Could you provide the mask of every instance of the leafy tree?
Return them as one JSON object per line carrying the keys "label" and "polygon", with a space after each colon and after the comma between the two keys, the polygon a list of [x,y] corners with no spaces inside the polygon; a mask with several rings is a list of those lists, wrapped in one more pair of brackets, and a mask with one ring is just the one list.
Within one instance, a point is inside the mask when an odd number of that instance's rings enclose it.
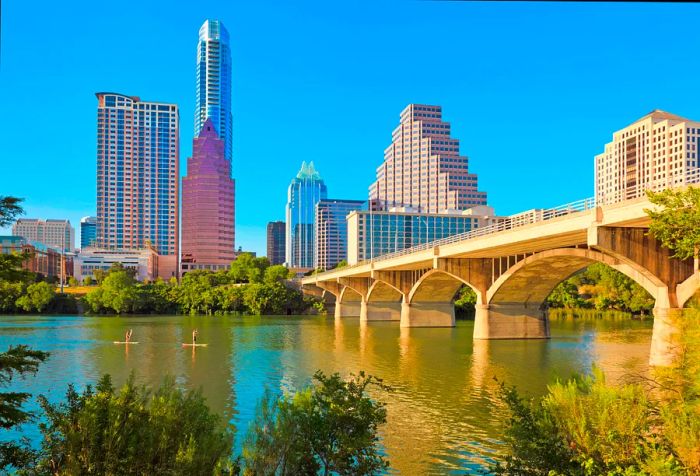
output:
{"label": "leafy tree", "polygon": [[282,265],[275,265],[269,267],[265,269],[263,282],[266,284],[271,285],[284,281],[290,278],[291,272],[289,269]]}
{"label": "leafy tree", "polygon": [[695,258],[696,270],[700,251],[700,188],[690,187],[684,190],[670,189],[659,192],[647,191],[647,195],[652,204],[661,208],[654,210],[648,209],[644,210],[652,220],[649,229],[651,235],[662,243],[662,245],[674,252],[674,256],[680,259]]}
{"label": "leafy tree", "polygon": [[129,312],[133,310],[137,304],[138,293],[135,285],[136,283],[132,273],[127,269],[117,267],[110,270],[99,288],[91,291],[85,296],[86,301],[93,312],[99,312],[110,311],[119,314]]}
{"label": "leafy tree", "polygon": [[51,285],[45,282],[38,282],[28,286],[25,294],[18,299],[16,303],[18,307],[28,312],[36,311],[37,312],[41,312],[45,310],[54,299],[56,294],[54,286]]}
{"label": "leafy tree", "polygon": [[369,396],[367,391],[370,386],[386,390],[381,380],[361,373],[344,381],[337,373],[327,377],[319,371],[314,376],[316,385],[275,401],[267,395],[259,407],[256,419],[244,441],[243,454],[246,475],[273,474],[282,476],[303,474],[372,475],[388,470],[389,464],[380,452],[378,430],[386,421],[386,410],[383,403],[374,401]]}
{"label": "leafy tree", "polygon": [[22,296],[24,292],[25,286],[22,282],[11,282],[0,279],[0,313],[14,313],[17,309],[17,302]]}
{"label": "leafy tree", "polygon": [[7,254],[0,254],[0,281],[2,280],[10,282],[32,282],[35,278],[34,274],[22,268],[24,262],[31,258],[31,254],[28,252],[15,252]]}
{"label": "leafy tree", "polygon": [[10,226],[17,216],[21,215],[25,212],[19,204],[24,200],[20,198],[9,196],[0,196],[0,227]]}
{"label": "leafy tree", "polygon": [[105,374],[94,390],[89,386],[81,395],[70,385],[64,403],[53,405],[44,397],[39,397],[40,405],[46,414],[47,422],[39,425],[44,437],[34,470],[37,474],[145,474],[191,475],[233,474],[234,468],[230,458],[233,439],[231,431],[223,426],[218,416],[210,412],[200,392],[184,392],[177,387],[172,378],[166,378],[163,384],[153,393],[135,385],[133,374],[119,391],[115,391],[109,376]]}
{"label": "leafy tree", "polygon": [[348,264],[347,260],[344,259],[337,263],[334,269],[340,269],[348,266]]}
{"label": "leafy tree", "polygon": [[[37,372],[40,364],[48,358],[49,354],[44,352],[33,350],[26,346],[22,345],[14,347],[10,347],[6,352],[0,353],[0,385],[5,386],[9,385],[15,375],[33,374]],[[0,397],[0,428],[7,430],[30,420],[34,415],[22,409],[22,405],[31,395],[26,393],[18,392],[1,392]],[[28,441],[25,439],[18,442],[0,441],[0,470],[6,470],[8,466],[21,467],[27,464],[33,455],[29,448]]]}
{"label": "leafy tree", "polygon": [[93,283],[93,278],[90,276],[86,276],[83,280],[83,285],[86,286],[91,286]]}
{"label": "leafy tree", "polygon": [[231,281],[235,283],[243,283],[247,282],[252,283],[261,283],[264,276],[265,271],[269,266],[269,260],[265,257],[256,258],[250,253],[241,253],[231,264],[229,274]]}
{"label": "leafy tree", "polygon": [[566,280],[559,284],[551,293],[547,300],[550,306],[555,307],[561,307],[569,309],[587,307],[586,301],[580,296],[578,288],[571,280]]}
{"label": "leafy tree", "polygon": [[108,272],[102,269],[94,269],[93,271],[93,275],[95,279],[95,281],[99,284],[101,284],[105,278],[107,276]]}
{"label": "leafy tree", "polygon": [[72,276],[68,278],[68,285],[71,287],[77,287],[79,284],[78,280],[74,277]]}

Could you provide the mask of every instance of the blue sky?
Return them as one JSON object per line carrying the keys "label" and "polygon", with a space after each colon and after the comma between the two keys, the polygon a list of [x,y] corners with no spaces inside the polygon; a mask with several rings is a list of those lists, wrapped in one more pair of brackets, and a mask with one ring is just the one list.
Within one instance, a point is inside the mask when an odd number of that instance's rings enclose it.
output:
{"label": "blue sky", "polygon": [[443,105],[443,118],[452,123],[452,130],[496,213],[507,214],[538,207],[553,206],[593,195],[593,158],[611,138],[613,132],[656,108],[700,120],[699,4],[551,3],[387,1],[347,2],[122,1],[116,2],[61,2],[8,0],[2,3],[0,82],[0,194],[24,197],[28,217],[69,218],[78,229],[79,217],[95,213],[96,91],[116,91],[154,101],[175,102],[181,107],[181,174],[192,146],[196,40],[200,24],[206,18],[220,18],[231,32],[233,71],[234,156],[237,244],[265,255],[265,223],[283,218],[287,186],[303,160],[313,160],[327,184],[330,198],[364,199],[402,108],[412,102]]}

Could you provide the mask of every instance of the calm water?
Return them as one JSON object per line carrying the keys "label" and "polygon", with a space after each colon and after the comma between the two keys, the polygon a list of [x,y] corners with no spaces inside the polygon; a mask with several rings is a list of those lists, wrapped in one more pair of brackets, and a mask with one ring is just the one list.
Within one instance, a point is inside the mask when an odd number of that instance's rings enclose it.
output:
{"label": "calm water", "polygon": [[[542,393],[553,379],[589,370],[595,362],[613,380],[645,372],[652,325],[650,321],[553,321],[551,341],[472,341],[473,322],[462,321],[453,329],[400,329],[397,323],[372,323],[361,327],[357,318],[334,322],[334,318],[312,317],[140,317],[118,318],[0,316],[0,350],[12,344],[26,344],[52,353],[37,375],[13,382],[12,389],[47,395],[51,401],[61,399],[70,381],[82,386],[95,381],[106,372],[120,385],[133,369],[141,383],[158,383],[164,374],[172,374],[186,387],[201,387],[211,406],[236,425],[238,445],[265,387],[277,391],[291,391],[308,383],[315,370],[346,373],[362,370],[382,378],[396,390],[385,398],[388,403],[388,423],[383,432],[383,442],[394,470],[403,474],[440,474],[476,471],[498,450],[500,429],[498,418],[502,411],[496,403],[494,377],[504,380],[533,395]],[[192,327],[199,328],[199,342],[210,344],[207,348],[183,349],[179,343],[190,340]],[[136,345],[128,347],[111,343],[122,339],[127,328],[133,328]],[[23,430],[33,438],[39,437],[34,426]]]}

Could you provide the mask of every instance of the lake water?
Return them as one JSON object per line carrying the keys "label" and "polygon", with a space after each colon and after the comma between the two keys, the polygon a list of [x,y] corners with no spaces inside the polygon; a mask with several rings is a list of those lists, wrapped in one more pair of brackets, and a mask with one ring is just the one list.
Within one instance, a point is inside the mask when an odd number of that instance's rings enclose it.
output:
{"label": "lake water", "polygon": [[[70,381],[81,387],[109,372],[118,386],[134,371],[139,382],[154,384],[170,373],[185,387],[201,387],[211,406],[236,426],[238,447],[264,389],[291,391],[309,383],[316,369],[345,374],[362,370],[384,379],[395,391],[382,397],[388,404],[388,423],[383,430],[383,443],[394,471],[403,474],[460,474],[477,472],[498,450],[502,411],[496,396],[496,378],[517,386],[524,393],[539,396],[554,379],[589,371],[594,363],[604,370],[609,380],[615,381],[646,372],[652,321],[602,320],[553,320],[551,340],[472,341],[473,322],[460,320],[455,328],[400,329],[397,323],[379,322],[361,326],[358,319],[335,320],[331,317],[159,317],[0,316],[0,350],[19,343],[52,353],[37,375],[13,381],[11,389],[46,395],[52,402],[62,398]],[[185,349],[179,343],[189,341],[194,327],[199,328],[198,342],[209,344],[207,348]],[[129,328],[133,329],[134,346],[115,345]],[[27,426],[22,431],[36,440],[39,436],[35,427]]]}

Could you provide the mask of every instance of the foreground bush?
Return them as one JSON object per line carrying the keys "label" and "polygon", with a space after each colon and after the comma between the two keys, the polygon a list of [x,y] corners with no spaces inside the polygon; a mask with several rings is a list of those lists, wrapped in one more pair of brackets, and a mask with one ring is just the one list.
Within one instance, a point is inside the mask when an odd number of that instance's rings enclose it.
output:
{"label": "foreground bush", "polygon": [[274,400],[267,396],[260,404],[257,417],[253,423],[244,443],[243,454],[246,475],[310,475],[321,474],[354,475],[358,476],[379,474],[388,469],[389,463],[380,452],[378,432],[378,427],[386,422],[386,410],[383,403],[373,401],[366,392],[369,386],[387,390],[380,380],[362,373],[345,381],[336,373],[328,377],[318,371],[314,376],[316,385],[291,395]]}
{"label": "foreground bush", "polygon": [[153,393],[135,385],[133,375],[119,391],[115,391],[109,376],[104,376],[93,391],[89,386],[81,395],[69,386],[65,402],[54,405],[40,396],[40,405],[45,413],[47,422],[40,425],[44,439],[34,465],[25,474],[66,475],[90,474],[103,475],[199,475],[228,474],[233,470],[230,459],[233,439],[232,433],[222,425],[219,417],[211,413],[199,392],[184,392],[177,388],[172,379],[168,379]]}

